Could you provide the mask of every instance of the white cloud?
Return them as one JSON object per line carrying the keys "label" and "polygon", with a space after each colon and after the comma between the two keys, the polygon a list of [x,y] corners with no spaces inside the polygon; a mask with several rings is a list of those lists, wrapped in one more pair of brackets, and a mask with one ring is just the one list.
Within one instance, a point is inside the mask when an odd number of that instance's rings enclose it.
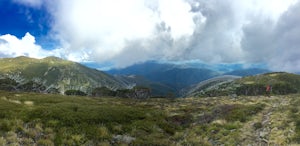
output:
{"label": "white cloud", "polygon": [[[270,67],[274,69],[283,69],[291,71],[300,70],[300,60],[296,59],[300,54],[298,50],[300,44],[296,42],[299,40],[300,12],[295,7],[300,5],[299,0],[221,0],[118,0],[54,0],[50,2],[42,0],[23,0],[19,2],[29,5],[36,6],[45,4],[54,18],[53,32],[61,42],[61,46],[65,49],[57,49],[57,54],[63,54],[63,57],[76,61],[88,61],[111,62],[118,66],[126,66],[138,62],[149,60],[173,60],[177,61],[192,60],[200,60],[211,63],[230,63],[235,62],[256,63],[267,62]],[[46,51],[29,39],[30,40],[22,39],[18,41],[31,42],[33,50]],[[34,53],[34,51],[26,51],[34,57],[44,53]],[[4,43],[0,41],[1,47],[11,43]]]}
{"label": "white cloud", "polygon": [[9,57],[26,56],[36,58],[42,58],[48,56],[60,56],[59,52],[61,52],[62,51],[58,49],[50,51],[45,50],[40,46],[35,43],[35,37],[30,34],[31,33],[26,33],[25,36],[20,39],[19,39],[15,36],[9,34],[3,35],[0,36],[0,57]]}
{"label": "white cloud", "polygon": [[167,26],[171,27],[171,33],[172,37],[177,38],[179,38],[185,35],[189,35],[193,34],[195,28],[195,24],[194,23],[193,18],[195,14],[189,11],[191,11],[191,5],[188,3],[184,1],[180,0],[160,0],[158,5],[160,17],[161,21],[165,22]]}
{"label": "white cloud", "polygon": [[[75,0],[71,1],[60,1],[58,10],[55,14],[56,22],[54,29],[57,32],[67,48],[81,52],[93,52],[91,58],[100,61],[106,61],[116,57],[118,55],[126,50],[131,52],[136,50],[126,49],[129,42],[148,39],[152,37],[156,37],[156,26],[159,24],[164,23],[170,30],[171,37],[176,39],[188,35],[192,35],[195,25],[193,19],[194,15],[189,4],[183,0],[161,0],[157,1],[139,0],[84,0]],[[142,53],[143,51],[147,52],[147,48],[140,48],[139,52]]]}
{"label": "white cloud", "polygon": [[[67,55],[71,59],[79,61],[80,59],[89,60],[96,60],[102,62],[107,61],[111,61],[120,66],[125,66],[137,62],[153,59],[159,59],[184,60],[197,59],[212,63],[225,62],[256,61],[265,61],[265,59],[259,58],[253,59],[251,56],[255,57],[256,49],[252,51],[244,48],[246,44],[243,44],[246,26],[261,19],[276,22],[282,13],[286,11],[290,5],[294,4],[295,0],[280,0],[276,1],[266,0],[233,1],[227,0],[223,1],[213,0],[209,1],[203,0],[129,0],[125,1],[115,0],[75,0],[71,1],[59,1],[58,10],[55,14],[56,22],[54,29],[59,35],[66,49],[70,52],[79,52]],[[84,57],[80,54],[87,54]],[[251,47],[256,47],[253,43]]]}

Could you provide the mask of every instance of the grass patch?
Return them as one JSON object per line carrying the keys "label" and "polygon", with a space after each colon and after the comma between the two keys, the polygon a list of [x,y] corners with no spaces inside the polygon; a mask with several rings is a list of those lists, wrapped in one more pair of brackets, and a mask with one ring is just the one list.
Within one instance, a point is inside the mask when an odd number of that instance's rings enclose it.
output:
{"label": "grass patch", "polygon": [[[157,98],[153,99],[141,100],[118,98],[98,98],[74,96],[68,96],[45,94],[4,92],[0,91],[0,145],[6,145],[10,144],[21,145],[243,145],[241,137],[245,125],[252,123],[250,128],[255,130],[264,128],[260,121],[254,120],[262,115],[263,111],[270,109],[275,104],[279,106],[277,110],[281,110],[280,103],[284,100],[261,97],[260,98],[243,96],[236,101],[229,97],[197,98],[175,99],[163,99]],[[300,136],[300,131],[299,106],[300,102],[296,97],[289,108],[296,127],[294,142],[298,141],[297,137]],[[281,131],[281,125],[275,127]],[[18,101],[21,103],[9,102],[11,101]],[[269,117],[276,116],[275,114]]]}
{"label": "grass patch", "polygon": [[[233,105],[235,106],[231,109],[222,109],[226,112],[228,113],[224,114],[223,118],[227,120],[228,121],[232,121],[230,122],[236,121],[245,122],[251,118],[251,116],[256,114],[261,111],[262,111],[265,105],[263,104],[256,104],[252,105]],[[229,111],[226,111],[227,110]]]}
{"label": "grass patch", "polygon": [[291,120],[292,118],[295,124],[295,134],[292,140],[296,143],[298,143],[299,145],[300,141],[300,113],[298,112],[300,108],[299,107],[300,101],[299,97],[294,97],[292,100],[290,108],[290,115],[289,113]]}
{"label": "grass patch", "polygon": [[[168,118],[165,113],[156,109],[138,105],[130,106],[125,103],[119,104],[124,99],[103,98],[99,99],[95,98],[54,95],[35,94],[29,93],[16,95],[5,92],[1,92],[1,96],[4,94],[7,100],[0,99],[0,133],[4,134],[9,132],[12,133],[20,133],[18,137],[28,138],[42,145],[80,145],[88,143],[98,144],[104,142],[110,142],[113,135],[118,134],[120,135],[131,134],[137,137],[137,141],[142,140],[149,139],[148,134],[155,133],[162,133],[161,138],[165,139],[174,132],[177,126],[167,120]],[[135,103],[137,101],[126,99],[127,102]],[[50,135],[45,137],[50,130]],[[11,102],[15,100],[21,103]],[[118,104],[111,104],[111,102],[118,103]]]}

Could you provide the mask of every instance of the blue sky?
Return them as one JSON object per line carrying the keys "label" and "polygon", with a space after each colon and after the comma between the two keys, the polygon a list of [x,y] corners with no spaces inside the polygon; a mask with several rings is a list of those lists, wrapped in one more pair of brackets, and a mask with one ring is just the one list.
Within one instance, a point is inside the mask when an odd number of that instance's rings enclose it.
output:
{"label": "blue sky", "polygon": [[249,67],[253,64],[263,64],[272,70],[289,71],[296,72],[300,71],[300,22],[300,0],[221,0],[107,0],[7,0],[1,0],[0,5],[0,57],[15,57],[21,55],[38,58],[49,56],[55,56],[88,64],[97,64],[101,67],[123,67],[137,63],[152,60],[174,62],[183,62],[196,61],[209,64],[244,64]]}
{"label": "blue sky", "polygon": [[48,37],[47,36],[48,33],[51,28],[51,15],[43,8],[39,8],[29,7],[25,5],[19,4],[9,0],[4,0],[0,2],[0,8],[1,6],[0,13],[1,20],[0,27],[0,33],[1,35],[8,34],[12,34],[19,38],[22,38],[28,31],[31,35],[35,36],[38,44],[42,44],[47,43],[43,40]]}

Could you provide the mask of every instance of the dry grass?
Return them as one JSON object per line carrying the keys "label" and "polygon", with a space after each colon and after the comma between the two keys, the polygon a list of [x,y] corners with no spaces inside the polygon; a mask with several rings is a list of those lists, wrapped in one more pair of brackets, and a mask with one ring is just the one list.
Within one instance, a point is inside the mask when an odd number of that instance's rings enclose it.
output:
{"label": "dry grass", "polygon": [[33,106],[34,104],[34,102],[32,101],[24,101],[24,104],[29,106]]}

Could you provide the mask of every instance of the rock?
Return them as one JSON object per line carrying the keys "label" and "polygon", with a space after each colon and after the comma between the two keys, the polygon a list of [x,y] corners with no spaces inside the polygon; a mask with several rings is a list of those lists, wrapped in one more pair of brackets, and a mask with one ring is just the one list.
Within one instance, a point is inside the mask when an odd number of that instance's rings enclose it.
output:
{"label": "rock", "polygon": [[261,140],[267,144],[269,143],[269,141],[263,138]]}
{"label": "rock", "polygon": [[262,120],[262,125],[267,125],[265,124],[269,123],[269,120],[267,119],[263,121]]}
{"label": "rock", "polygon": [[270,112],[266,115],[269,116],[273,113],[271,112]]}
{"label": "rock", "polygon": [[268,134],[269,133],[265,131],[261,131],[260,133],[259,131],[259,136],[262,138],[266,137]]}
{"label": "rock", "polygon": [[117,135],[113,136],[113,140],[112,138],[113,143],[127,143],[128,144],[135,140],[136,138],[126,135]]}
{"label": "rock", "polygon": [[237,94],[231,94],[230,97],[234,99],[236,99],[238,97]]}

